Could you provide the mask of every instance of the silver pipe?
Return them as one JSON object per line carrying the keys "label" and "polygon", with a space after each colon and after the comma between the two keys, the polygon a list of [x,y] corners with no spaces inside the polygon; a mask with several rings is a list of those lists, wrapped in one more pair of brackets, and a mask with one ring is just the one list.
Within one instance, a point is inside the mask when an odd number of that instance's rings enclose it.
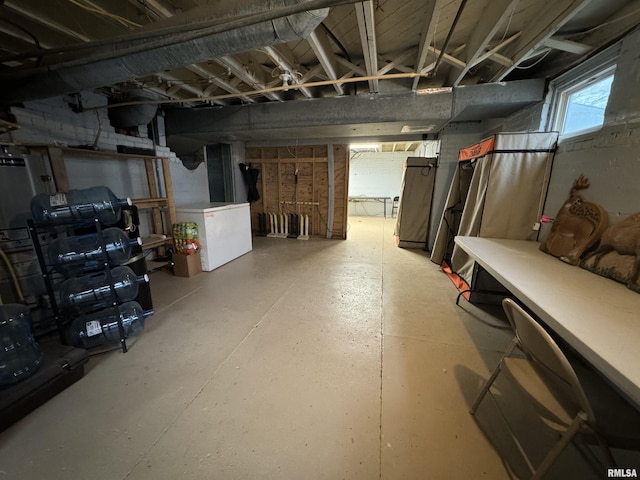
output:
{"label": "silver pipe", "polygon": [[[304,38],[319,25],[329,12],[325,6],[356,2],[353,0],[271,0],[279,3],[295,1],[295,5],[286,5],[269,10],[232,19],[220,24],[202,28],[179,35],[172,35],[118,49],[92,53],[90,56],[72,60],[47,67],[9,72],[0,75],[6,87],[0,93],[0,102],[7,104],[38,98],[44,98],[117,83],[156,72],[195,63],[228,54]],[[180,26],[192,30],[194,24]]]}
{"label": "silver pipe", "polygon": [[[140,46],[146,49],[145,41],[154,38],[190,32],[195,33],[205,30],[202,35],[207,35],[218,33],[245,26],[308,11],[346,4],[357,3],[358,0],[310,0],[296,5],[285,7],[277,7],[263,13],[222,18],[217,17],[212,19],[202,20],[160,28],[156,27],[162,22],[153,23],[151,28],[142,28],[134,32],[121,35],[115,39],[107,39],[68,45],[62,47],[33,50],[0,58],[0,63],[57,54],[66,54],[84,50],[135,42],[143,42]],[[173,16],[170,23],[174,23],[180,16]]]}

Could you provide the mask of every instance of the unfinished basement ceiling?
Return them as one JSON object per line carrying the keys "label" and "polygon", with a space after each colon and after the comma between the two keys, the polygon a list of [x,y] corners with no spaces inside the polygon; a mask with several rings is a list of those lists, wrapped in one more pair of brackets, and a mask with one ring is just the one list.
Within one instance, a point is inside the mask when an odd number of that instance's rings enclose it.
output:
{"label": "unfinished basement ceiling", "polygon": [[368,143],[362,143],[356,142],[349,144],[349,148],[352,153],[359,152],[390,153],[396,153],[413,152],[423,143],[418,141],[407,141],[405,142],[390,142]]}
{"label": "unfinished basement ceiling", "polygon": [[427,89],[549,78],[615,41],[640,23],[640,0],[380,0],[360,2],[345,0],[271,0],[267,1],[171,0],[0,0],[0,81],[3,85],[0,101],[6,105],[33,99],[85,90],[99,90],[116,101],[128,99],[127,92],[140,90],[173,108],[232,107],[255,104],[296,102],[330,97],[416,94]]}

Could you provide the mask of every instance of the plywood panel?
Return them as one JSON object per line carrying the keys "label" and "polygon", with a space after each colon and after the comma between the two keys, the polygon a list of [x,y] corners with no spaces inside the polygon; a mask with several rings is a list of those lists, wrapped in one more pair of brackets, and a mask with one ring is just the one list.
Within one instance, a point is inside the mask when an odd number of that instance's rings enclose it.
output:
{"label": "plywood panel", "polygon": [[274,212],[274,213],[279,211],[279,195],[280,191],[279,184],[279,165],[276,163],[265,163],[263,166],[263,184],[266,190],[262,193],[265,212]]}
{"label": "plywood panel", "polygon": [[[258,189],[261,199],[251,204],[252,229],[258,231],[258,213],[298,214],[309,215],[311,235],[326,237],[328,229],[330,184],[329,173],[328,145],[315,145],[309,146],[259,147],[247,147],[244,161],[260,171]],[[334,186],[332,238],[346,238],[347,184],[348,150],[345,145],[333,146],[336,177],[332,178]]]}

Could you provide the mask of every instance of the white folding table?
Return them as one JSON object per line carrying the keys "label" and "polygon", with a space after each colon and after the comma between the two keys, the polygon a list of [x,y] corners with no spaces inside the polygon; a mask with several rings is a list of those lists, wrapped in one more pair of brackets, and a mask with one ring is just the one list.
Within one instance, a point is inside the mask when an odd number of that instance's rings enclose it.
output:
{"label": "white folding table", "polygon": [[640,294],[615,281],[600,276],[579,267],[569,265],[539,250],[539,243],[530,241],[457,236],[454,241],[481,266],[525,305],[543,322],[570,345],[607,379],[631,402],[640,409]]}

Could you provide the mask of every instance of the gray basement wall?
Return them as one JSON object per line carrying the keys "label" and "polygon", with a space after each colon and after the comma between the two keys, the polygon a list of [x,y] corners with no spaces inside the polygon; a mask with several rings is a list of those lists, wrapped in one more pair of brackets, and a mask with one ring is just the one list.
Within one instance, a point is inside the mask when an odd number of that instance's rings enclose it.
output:
{"label": "gray basement wall", "polygon": [[[156,154],[169,157],[174,190],[174,198],[177,206],[208,198],[208,185],[206,181],[206,164],[202,164],[195,170],[188,170],[170,149],[166,146],[164,132],[158,132],[158,145],[151,139],[146,125],[139,126],[139,136],[120,134],[110,125],[106,109],[78,112],[73,110],[75,97],[55,97],[44,100],[26,102],[22,108],[12,107],[10,112],[15,116],[20,128],[4,136],[2,140],[25,144],[64,144],[71,146],[95,144],[99,150],[116,151],[117,145],[155,150]],[[86,160],[70,158],[67,165],[71,188],[83,188],[93,185],[105,185],[111,187],[115,194],[142,197],[146,196],[146,180],[139,166],[133,165],[127,170],[123,170],[121,162],[109,162],[98,160],[92,160],[92,168],[86,168],[90,164]],[[80,96],[83,107],[87,109],[106,105],[107,101],[105,97],[89,92],[82,92]],[[159,121],[160,130],[163,130],[163,122]]]}
{"label": "gray basement wall", "polygon": [[[640,33],[635,31],[624,39],[603,129],[599,132],[561,141],[555,157],[550,186],[544,212],[547,216],[554,217],[568,193],[575,178],[582,173],[591,179],[591,187],[583,193],[586,199],[603,205],[614,222],[640,209],[640,153],[640,97],[637,92],[640,64],[637,53],[640,49]],[[98,130],[102,127],[97,146],[112,151],[117,144],[147,148],[153,148],[153,143],[146,135],[146,127],[142,127],[139,138],[116,133],[107,121],[106,111],[74,113],[65,100],[61,97],[24,104],[25,108],[12,108],[21,128],[11,134],[16,142],[41,143],[65,142],[71,145],[94,143]],[[542,102],[519,111],[505,119],[486,119],[480,122],[448,123],[440,133],[440,166],[437,175],[428,247],[431,248],[456,164],[459,150],[499,131],[537,131],[546,129],[548,104]],[[208,199],[206,164],[201,164],[194,170],[188,170],[170,149],[161,144],[155,147],[159,153],[170,157],[175,200],[178,206]],[[79,167],[78,177],[82,184],[102,184],[112,176],[120,177],[127,172],[93,171]],[[232,142],[232,154],[234,166],[243,162],[245,142]],[[239,175],[234,178],[237,201],[245,201],[246,189]],[[106,101],[102,96],[84,92],[82,96],[87,105],[96,105]],[[543,227],[540,239],[544,239],[547,232]],[[132,179],[140,174],[131,171]]]}
{"label": "gray basement wall", "polygon": [[[591,187],[581,192],[585,199],[602,205],[609,214],[609,223],[615,223],[640,210],[640,96],[638,92],[638,80],[640,76],[640,31],[636,31],[623,39],[603,127],[600,131],[565,139],[561,138],[555,155],[549,187],[543,213],[553,219],[568,196],[574,181],[581,173],[590,179]],[[460,148],[470,145],[497,132],[545,131],[552,122],[547,117],[549,105],[547,101],[527,107],[504,119],[487,119],[481,123],[449,124],[442,131],[440,165],[436,187],[433,217],[439,220]],[[543,225],[538,240],[544,240],[550,229],[550,225]],[[432,223],[429,247],[433,245],[434,227]]]}
{"label": "gray basement wall", "polygon": [[482,122],[460,122],[446,125],[443,129],[440,136],[440,151],[433,198],[429,230],[429,238],[427,246],[428,251],[432,248],[445,205],[451,183],[455,172],[458,159],[459,150],[463,148],[478,142],[483,138],[482,134],[483,130]]}
{"label": "gray basement wall", "polygon": [[[573,182],[581,173],[590,179],[591,187],[581,193],[586,200],[602,205],[608,211],[610,223],[614,223],[640,210],[640,95],[638,95],[638,78],[640,78],[640,64],[638,60],[640,49],[640,30],[624,38],[605,115],[604,126],[599,132],[560,141],[558,150],[555,156],[550,185],[544,210],[545,214],[553,218],[567,198]],[[541,237],[548,233],[543,231]]]}

